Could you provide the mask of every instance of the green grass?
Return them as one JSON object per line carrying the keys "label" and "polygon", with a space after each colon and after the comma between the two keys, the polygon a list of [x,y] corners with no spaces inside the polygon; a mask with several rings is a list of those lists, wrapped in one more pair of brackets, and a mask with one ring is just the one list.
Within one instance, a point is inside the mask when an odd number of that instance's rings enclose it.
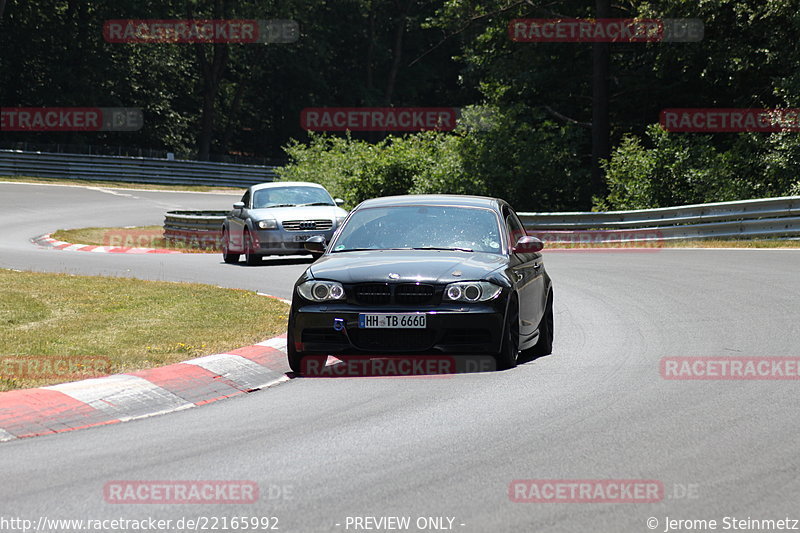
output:
{"label": "green grass", "polygon": [[64,230],[59,230],[52,234],[52,238],[69,243],[102,246],[113,246],[153,248],[176,250],[191,253],[218,253],[219,251],[215,246],[189,242],[168,242],[163,238],[163,226],[140,226],[142,227],[118,228],[106,228],[94,227]]}
{"label": "green grass", "polygon": [[[205,285],[23,272],[0,269],[0,391],[41,386],[106,374],[125,372],[169,364],[195,357],[223,352],[262,341],[285,331],[288,306],[277,300],[260,296],[248,291],[225,289]],[[78,375],[54,372],[43,375],[20,371],[19,363],[32,361],[42,366],[75,359],[100,368],[101,372],[85,372]]]}
{"label": "green grass", "polygon": [[242,194],[243,189],[234,187],[212,186],[168,185],[141,183],[136,183],[119,181],[103,181],[39,177],[17,176],[0,176],[0,181],[28,183],[59,184],[70,185],[93,186],[118,188],[160,190],[206,192],[216,192],[236,194]]}

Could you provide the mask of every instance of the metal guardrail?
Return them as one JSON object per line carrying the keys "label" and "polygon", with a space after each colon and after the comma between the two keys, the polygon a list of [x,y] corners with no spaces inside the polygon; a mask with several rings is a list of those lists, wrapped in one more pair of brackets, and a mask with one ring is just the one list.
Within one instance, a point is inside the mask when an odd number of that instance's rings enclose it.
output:
{"label": "metal guardrail", "polygon": [[532,234],[548,236],[555,240],[563,240],[569,232],[595,236],[592,240],[604,242],[628,242],[634,239],[676,240],[687,239],[784,237],[800,237],[800,196],[700,204],[656,209],[602,212],[530,213],[518,213],[525,227]]}
{"label": "metal guardrail", "polygon": [[219,230],[222,226],[222,224],[230,210],[221,210],[219,211],[171,211],[166,213],[164,227],[179,230],[191,229],[210,230]]}
{"label": "metal guardrail", "polygon": [[166,213],[164,224],[164,239],[171,244],[182,243],[194,248],[210,248],[221,249],[222,225],[229,211],[172,211]]}
{"label": "metal guardrail", "polygon": [[0,150],[0,176],[26,176],[89,180],[112,181],[176,185],[193,185],[247,187],[254,184],[273,181],[277,178],[274,167],[236,164],[126,157],[47,153]]}
{"label": "metal guardrail", "polygon": [[[690,239],[735,238],[800,237],[800,196],[704,204],[644,210],[600,212],[544,213],[518,213],[529,234],[539,237],[544,241],[579,244],[608,243],[631,243],[637,241],[656,246],[659,241]],[[166,214],[164,226],[166,238],[181,242],[192,241],[203,243],[214,241],[218,244],[223,220],[229,211],[173,211]]]}
{"label": "metal guardrail", "polygon": [[[0,150],[46,153],[73,154],[161,159],[197,161],[197,151],[183,150],[174,151],[170,150],[106,144],[47,143],[25,141],[5,141],[0,138]],[[237,154],[212,153],[208,155],[208,162],[227,163],[257,166],[279,166],[286,163],[283,157],[279,158]]]}
{"label": "metal guardrail", "polygon": [[[602,212],[536,213],[519,213],[524,225],[530,232],[560,239],[570,232],[592,233],[594,240],[605,242],[625,242],[639,238],[666,240],[717,238],[800,237],[800,196],[702,204],[656,209]],[[28,176],[165,184],[243,187],[276,180],[275,167],[235,164],[125,157],[48,153],[0,150],[0,176]],[[218,233],[227,210],[222,212],[168,213],[164,231],[179,235]]]}

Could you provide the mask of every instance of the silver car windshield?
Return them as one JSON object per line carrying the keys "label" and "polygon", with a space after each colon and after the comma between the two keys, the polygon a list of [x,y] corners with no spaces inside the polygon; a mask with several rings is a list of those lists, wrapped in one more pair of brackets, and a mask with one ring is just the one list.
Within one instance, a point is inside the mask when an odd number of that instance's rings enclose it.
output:
{"label": "silver car windshield", "polygon": [[332,247],[332,253],[360,250],[411,249],[429,249],[462,250],[495,253],[501,253],[501,241],[497,216],[491,209],[444,206],[393,206],[385,207],[364,208],[352,213]]}
{"label": "silver car windshield", "polygon": [[292,186],[290,187],[274,187],[256,190],[253,195],[253,201],[252,206],[254,209],[275,207],[306,205],[335,205],[334,201],[326,190],[316,187]]}

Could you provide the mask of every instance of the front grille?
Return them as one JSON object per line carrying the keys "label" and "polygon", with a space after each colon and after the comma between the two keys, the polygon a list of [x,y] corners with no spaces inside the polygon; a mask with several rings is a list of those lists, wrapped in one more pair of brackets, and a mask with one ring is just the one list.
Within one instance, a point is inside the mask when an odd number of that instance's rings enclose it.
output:
{"label": "front grille", "polygon": [[421,304],[428,303],[434,294],[434,286],[416,283],[414,284],[401,284],[396,287],[395,292],[395,300],[397,303],[408,304]]}
{"label": "front grille", "polygon": [[386,283],[366,283],[356,285],[353,292],[357,303],[364,304],[387,304],[391,303],[402,304],[426,304],[430,303],[435,293],[435,289],[433,285],[422,284],[418,283],[407,283],[394,285]]}
{"label": "front grille", "polygon": [[374,350],[378,351],[389,350],[427,350],[433,345],[434,339],[434,332],[430,330],[419,330],[375,329],[355,329],[349,331],[350,338],[357,347],[364,350]]}
{"label": "front grille", "polygon": [[360,284],[355,287],[355,298],[359,303],[368,304],[380,304],[389,303],[391,300],[391,292],[388,284],[372,283],[374,284]]}
{"label": "front grille", "polygon": [[293,220],[291,221],[285,221],[281,224],[286,231],[326,231],[331,229],[333,225],[333,220]]}

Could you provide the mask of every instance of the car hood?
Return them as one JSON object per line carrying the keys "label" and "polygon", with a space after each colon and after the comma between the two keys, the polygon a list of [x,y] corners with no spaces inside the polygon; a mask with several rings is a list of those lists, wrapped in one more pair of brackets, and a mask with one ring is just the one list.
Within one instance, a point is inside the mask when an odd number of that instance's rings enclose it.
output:
{"label": "car hood", "polygon": [[[472,252],[420,250],[408,251],[400,250],[340,252],[323,256],[308,269],[314,278],[339,281],[343,283],[405,281],[436,283],[446,283],[462,280],[480,280],[507,263],[507,258],[499,254]],[[396,279],[389,279],[389,273],[399,275]],[[453,273],[460,272],[460,276]]]}
{"label": "car hood", "polygon": [[335,220],[335,218],[347,216],[348,212],[337,206],[304,206],[302,207],[289,207],[271,208],[249,209],[248,214],[254,220],[272,219],[273,218],[279,221],[292,220],[302,220],[325,219]]}

